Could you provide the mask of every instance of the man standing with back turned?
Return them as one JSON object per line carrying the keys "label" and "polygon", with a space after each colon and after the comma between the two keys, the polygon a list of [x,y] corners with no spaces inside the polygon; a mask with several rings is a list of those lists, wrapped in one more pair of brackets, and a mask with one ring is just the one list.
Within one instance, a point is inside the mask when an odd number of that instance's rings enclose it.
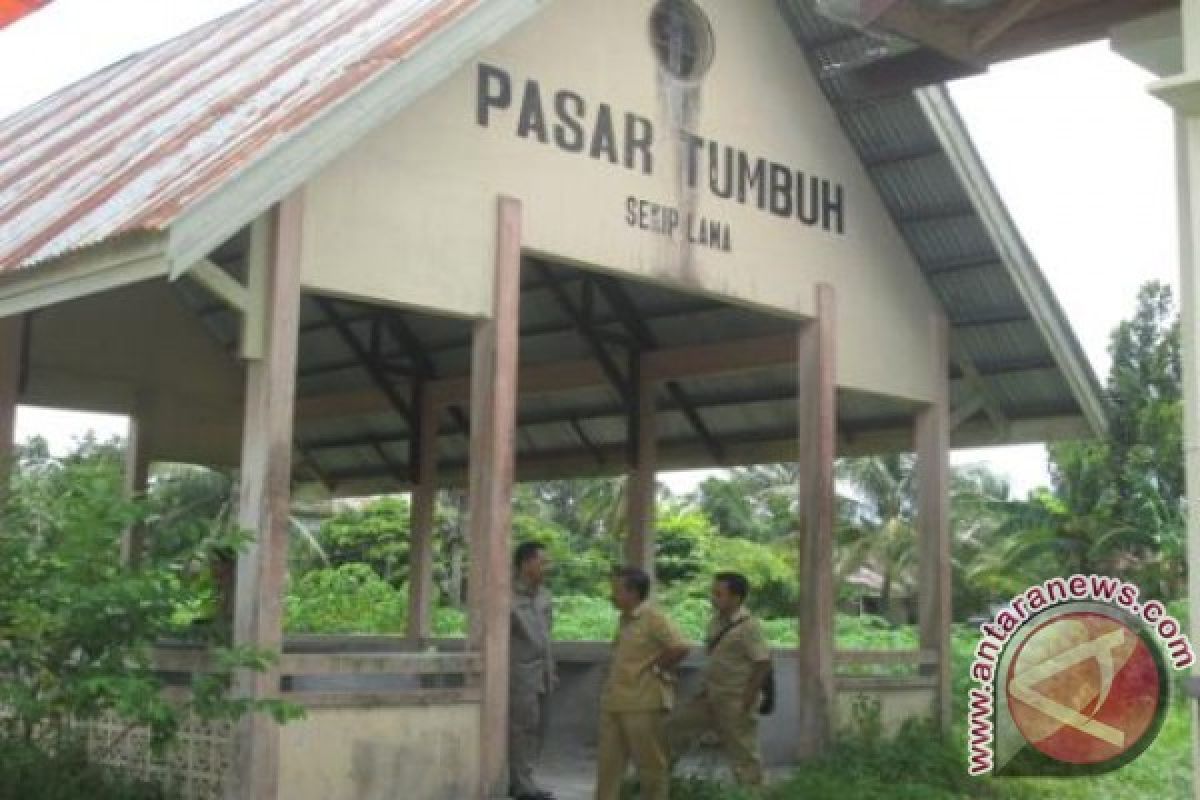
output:
{"label": "man standing with back turned", "polygon": [[687,655],[689,648],[678,629],[665,614],[647,602],[650,580],[646,572],[635,567],[622,567],[615,572],[612,580],[613,602],[621,613],[608,676],[601,697],[596,800],[617,800],[627,764],[632,758],[640,780],[642,800],[669,800],[669,754],[666,738],[666,717],[673,703],[673,670]]}
{"label": "man standing with back turned", "polygon": [[518,800],[553,800],[552,794],[538,787],[533,778],[534,763],[540,754],[545,736],[548,699],[558,680],[551,648],[552,626],[552,605],[550,593],[544,586],[545,574],[551,564],[540,542],[524,542],[517,547],[514,556],[513,596],[510,632],[509,763],[510,794]]}

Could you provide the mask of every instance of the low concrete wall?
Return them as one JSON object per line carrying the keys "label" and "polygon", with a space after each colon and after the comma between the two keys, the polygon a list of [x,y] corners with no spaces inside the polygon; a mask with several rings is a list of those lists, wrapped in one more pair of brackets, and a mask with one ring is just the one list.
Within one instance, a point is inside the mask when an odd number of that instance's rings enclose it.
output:
{"label": "low concrete wall", "polygon": [[[610,646],[602,643],[557,643],[556,653],[559,664],[560,686],[552,699],[547,751],[549,757],[593,749],[596,745],[599,696],[607,670]],[[877,701],[883,729],[892,733],[905,719],[932,715],[935,692],[931,680],[924,677],[875,679],[861,678],[841,679],[838,683],[837,724],[843,727],[851,722],[853,702],[861,696],[872,702]],[[793,763],[798,725],[797,658],[794,650],[774,650],[773,657],[777,690],[776,710],[760,721],[760,738],[764,760],[770,767]],[[701,657],[693,654],[682,666],[680,698],[697,691]]]}
{"label": "low concrete wall", "polygon": [[478,704],[465,705],[371,709],[310,710],[306,719],[290,723],[282,728],[280,797],[290,800],[393,800],[400,797],[410,800],[460,800],[471,796],[478,782],[480,737]]}

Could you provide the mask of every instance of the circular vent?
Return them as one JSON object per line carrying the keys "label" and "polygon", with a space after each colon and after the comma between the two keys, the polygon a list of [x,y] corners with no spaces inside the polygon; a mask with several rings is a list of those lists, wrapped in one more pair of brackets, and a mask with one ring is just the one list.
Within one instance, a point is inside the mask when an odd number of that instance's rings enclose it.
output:
{"label": "circular vent", "polygon": [[714,36],[708,19],[702,10],[691,0],[659,0],[651,13],[650,24],[651,41],[659,64],[670,75],[679,80],[693,82],[702,78],[711,65],[714,51]]}

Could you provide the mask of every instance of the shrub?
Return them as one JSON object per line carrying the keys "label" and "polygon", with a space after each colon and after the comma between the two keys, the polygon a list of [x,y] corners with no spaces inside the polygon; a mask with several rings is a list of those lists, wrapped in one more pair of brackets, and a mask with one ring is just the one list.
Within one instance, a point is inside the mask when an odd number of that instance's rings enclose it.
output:
{"label": "shrub", "polygon": [[0,800],[78,800],[85,797],[89,800],[175,800],[175,794],[153,783],[129,777],[112,768],[90,763],[83,748],[77,744],[66,744],[56,755],[27,742],[0,740]]}
{"label": "shrub", "polygon": [[48,752],[55,759],[79,758],[71,727],[113,712],[131,728],[146,728],[153,747],[160,751],[172,741],[184,719],[192,713],[204,720],[232,720],[251,710],[268,711],[284,722],[299,711],[279,702],[254,702],[234,697],[230,691],[234,669],[264,669],[269,654],[245,648],[213,648],[216,671],[194,678],[188,701],[169,701],[163,696],[164,681],[153,669],[153,647],[164,638],[184,636],[218,643],[216,628],[180,627],[197,603],[201,576],[218,555],[238,551],[247,537],[225,524],[211,524],[198,535],[194,519],[187,521],[188,533],[170,538],[178,545],[167,551],[148,550],[135,568],[121,565],[119,548],[126,529],[147,522],[151,513],[144,498],[123,498],[119,448],[86,440],[75,455],[55,460],[43,450],[30,452],[18,466],[12,493],[0,512],[0,673],[6,676],[0,684],[0,740],[13,750],[14,770]]}
{"label": "shrub", "polygon": [[285,599],[286,629],[293,633],[348,634],[383,634],[404,632],[407,614],[407,592],[395,589],[367,564],[350,563],[334,568],[315,570],[305,574],[293,582]]}

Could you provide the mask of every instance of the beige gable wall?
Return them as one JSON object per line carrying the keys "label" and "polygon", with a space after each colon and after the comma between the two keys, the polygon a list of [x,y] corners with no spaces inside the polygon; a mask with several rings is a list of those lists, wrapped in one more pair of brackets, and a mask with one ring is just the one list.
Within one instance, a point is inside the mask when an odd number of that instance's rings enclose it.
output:
{"label": "beige gable wall", "polygon": [[[672,121],[684,93],[662,80],[647,37],[652,0],[616,0],[602,3],[559,0],[319,175],[308,187],[304,274],[306,285],[315,290],[469,316],[488,314],[496,195],[510,194],[523,200],[526,248],[575,263],[663,283],[790,315],[811,315],[814,283],[825,281],[836,286],[839,310],[839,385],[920,400],[928,399],[935,374],[928,353],[929,314],[939,311],[772,0],[700,0],[715,28],[716,58],[700,89],[690,130],[703,137],[841,185],[844,235],[711,194],[702,157],[697,189],[690,191],[680,173],[687,155]],[[553,144],[556,90],[573,90],[586,101],[585,130],[594,123],[600,102],[611,105],[620,151],[626,111],[652,121],[655,139],[652,173],[565,151]],[[631,195],[729,224],[732,252],[696,247],[626,224],[626,202]],[[476,122],[480,62],[505,70],[511,79],[511,108],[492,111],[486,128]],[[537,80],[551,142],[516,134],[527,79]]]}

